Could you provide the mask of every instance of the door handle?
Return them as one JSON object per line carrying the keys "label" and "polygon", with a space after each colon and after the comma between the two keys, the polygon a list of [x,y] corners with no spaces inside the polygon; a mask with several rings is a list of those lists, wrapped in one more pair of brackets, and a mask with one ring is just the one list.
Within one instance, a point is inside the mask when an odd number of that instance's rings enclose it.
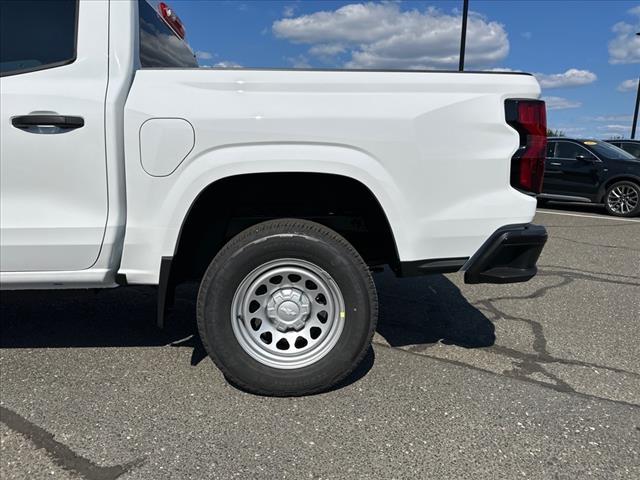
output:
{"label": "door handle", "polygon": [[71,130],[83,127],[84,125],[84,120],[82,117],[74,116],[50,115],[26,115],[22,116],[17,116],[12,118],[12,125],[17,128],[22,129],[28,129],[41,126],[52,127],[57,127],[63,130]]}
{"label": "door handle", "polygon": [[556,166],[560,166],[563,165],[559,162],[550,162],[550,165]]}

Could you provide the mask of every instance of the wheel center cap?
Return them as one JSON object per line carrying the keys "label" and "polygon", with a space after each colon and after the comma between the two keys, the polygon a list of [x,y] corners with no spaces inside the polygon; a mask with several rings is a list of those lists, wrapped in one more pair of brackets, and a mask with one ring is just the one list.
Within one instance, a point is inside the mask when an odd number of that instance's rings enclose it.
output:
{"label": "wheel center cap", "polygon": [[285,321],[291,321],[295,319],[299,315],[300,311],[300,307],[296,303],[292,301],[283,301],[278,308],[277,313],[280,318]]}
{"label": "wheel center cap", "polygon": [[273,323],[278,330],[283,332],[290,329],[301,330],[304,326],[311,309],[310,300],[304,292],[295,288],[282,288],[273,293],[267,304],[266,312],[268,317]]}

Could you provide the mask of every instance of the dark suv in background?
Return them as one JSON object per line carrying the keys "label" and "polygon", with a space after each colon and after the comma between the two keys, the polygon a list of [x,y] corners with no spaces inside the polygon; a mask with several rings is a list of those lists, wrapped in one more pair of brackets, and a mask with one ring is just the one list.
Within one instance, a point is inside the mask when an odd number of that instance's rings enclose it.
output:
{"label": "dark suv in background", "polygon": [[632,155],[637,158],[640,158],[640,140],[607,140],[607,142],[615,146],[624,150]]}
{"label": "dark suv in background", "polygon": [[636,216],[640,213],[640,160],[629,153],[608,143],[599,140],[553,137],[548,139],[543,190],[538,197],[541,203],[551,200],[574,202],[603,203],[609,214],[625,217]]}

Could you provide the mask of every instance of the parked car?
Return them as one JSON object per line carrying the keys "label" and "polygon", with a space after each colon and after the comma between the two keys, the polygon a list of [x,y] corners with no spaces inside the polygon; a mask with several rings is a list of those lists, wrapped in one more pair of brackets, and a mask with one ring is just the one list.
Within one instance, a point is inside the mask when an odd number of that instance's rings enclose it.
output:
{"label": "parked car", "polygon": [[606,211],[612,215],[627,217],[635,216],[640,213],[640,162],[631,154],[606,142],[592,139],[578,139],[560,137],[548,139],[543,188],[538,198],[542,202],[550,200],[604,204]]}
{"label": "parked car", "polygon": [[547,238],[545,228],[531,224],[542,179],[546,141],[545,107],[536,78],[528,74],[404,71],[331,71],[197,68],[180,19],[164,2],[130,1],[63,0],[55,2],[0,2],[1,142],[0,286],[5,289],[107,288],[142,284],[158,286],[158,323],[162,325],[176,285],[188,279],[200,282],[196,312],[199,334],[210,356],[232,383],[259,394],[298,395],[322,391],[343,380],[366,355],[376,325],[378,304],[370,268],[388,264],[399,276],[464,271],[466,283],[502,283],[526,281],[536,274],[536,262]]}
{"label": "parked car", "polygon": [[607,140],[607,144],[608,143],[624,150],[632,155],[640,160],[640,141],[636,140]]}

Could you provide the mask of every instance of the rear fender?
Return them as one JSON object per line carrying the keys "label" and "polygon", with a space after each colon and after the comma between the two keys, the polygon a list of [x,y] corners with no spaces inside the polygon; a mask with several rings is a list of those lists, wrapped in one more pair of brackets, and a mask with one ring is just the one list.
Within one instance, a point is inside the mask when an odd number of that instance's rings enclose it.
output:
{"label": "rear fender", "polygon": [[147,175],[140,169],[135,172],[137,189],[127,191],[129,208],[123,257],[120,272],[126,274],[130,283],[158,284],[160,275],[160,258],[174,256],[183,223],[198,197],[205,189],[219,180],[245,174],[289,172],[321,173],[344,176],[359,182],[370,190],[382,207],[393,233],[398,253],[410,252],[412,243],[405,226],[411,211],[405,196],[382,165],[370,155],[360,150],[340,145],[314,144],[267,144],[233,145],[204,151],[193,158],[187,158],[171,176],[156,178]]}

